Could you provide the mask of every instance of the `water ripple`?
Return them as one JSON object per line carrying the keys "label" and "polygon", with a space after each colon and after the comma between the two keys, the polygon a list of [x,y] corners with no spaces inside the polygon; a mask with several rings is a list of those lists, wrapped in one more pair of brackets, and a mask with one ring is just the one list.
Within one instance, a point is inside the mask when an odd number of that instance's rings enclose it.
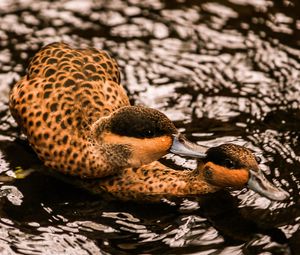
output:
{"label": "water ripple", "polygon": [[[7,101],[10,88],[25,72],[28,61],[41,46],[54,41],[63,41],[79,47],[91,46],[108,50],[118,61],[122,75],[122,83],[128,91],[132,102],[160,109],[172,119],[180,130],[195,141],[211,147],[227,141],[245,145],[261,155],[263,160],[261,166],[268,179],[289,192],[291,197],[286,203],[271,202],[246,189],[218,194],[213,198],[195,202],[187,201],[178,210],[173,203],[166,202],[156,207],[149,207],[109,202],[102,198],[92,198],[72,188],[40,176],[1,186],[0,213],[0,253],[7,254],[194,254],[235,254],[246,253],[289,254],[291,249],[297,255],[300,249],[298,244],[300,213],[299,207],[300,179],[299,171],[300,163],[299,125],[300,117],[300,66],[298,5],[296,1],[237,0],[219,1],[181,1],[145,0],[111,1],[73,0],[55,1],[11,0],[0,2],[0,110],[1,158],[0,162],[1,172],[12,171],[15,166],[27,164],[31,157],[23,147],[12,140],[11,136],[17,134],[16,125],[9,113]],[[187,160],[177,156],[168,155],[164,160],[189,168],[195,168],[195,161]]]}

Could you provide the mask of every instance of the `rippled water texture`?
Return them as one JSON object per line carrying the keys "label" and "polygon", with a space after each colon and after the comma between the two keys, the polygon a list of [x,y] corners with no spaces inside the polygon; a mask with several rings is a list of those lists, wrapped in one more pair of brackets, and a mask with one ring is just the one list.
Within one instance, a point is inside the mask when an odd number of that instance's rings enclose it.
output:
{"label": "rippled water texture", "polygon": [[[30,57],[45,44],[62,40],[76,46],[92,46],[108,50],[118,61],[121,69],[123,85],[127,88],[132,102],[156,108],[166,113],[191,140],[201,142],[210,146],[225,142],[233,142],[247,146],[262,155],[262,168],[269,179],[289,192],[292,197],[286,203],[272,202],[248,190],[225,192],[202,198],[199,203],[185,201],[180,205],[173,205],[166,202],[154,205],[114,202],[95,196],[48,176],[36,173],[28,178],[10,183],[3,183],[0,187],[0,254],[249,254],[300,254],[300,206],[299,202],[300,158],[299,130],[300,126],[300,35],[299,4],[295,1],[240,0],[216,1],[165,1],[161,0],[95,1],[90,0],[68,1],[1,0],[0,5],[0,113],[1,117],[0,164],[1,172],[11,173],[17,166],[27,167],[36,163],[36,158],[24,140],[14,138],[17,134],[16,125],[9,113],[7,104],[9,90],[24,73]],[[176,156],[166,156],[165,162],[191,168],[195,163]]]}

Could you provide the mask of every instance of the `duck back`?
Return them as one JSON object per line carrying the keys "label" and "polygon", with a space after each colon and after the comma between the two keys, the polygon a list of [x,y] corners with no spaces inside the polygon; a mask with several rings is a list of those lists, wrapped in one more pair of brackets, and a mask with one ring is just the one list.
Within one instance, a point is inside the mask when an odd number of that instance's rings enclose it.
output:
{"label": "duck back", "polygon": [[[100,51],[92,48],[86,49],[74,49],[63,43],[53,43],[43,48],[32,58],[25,76],[13,87],[10,97],[10,111],[28,138],[30,143],[41,159],[50,167],[74,174],[75,168],[89,168],[90,162],[84,165],[82,158],[78,161],[78,157],[88,157],[88,138],[92,124],[119,108],[129,105],[129,101],[125,91],[120,84],[120,75],[117,64],[105,51]],[[50,156],[54,156],[60,160],[53,161]],[[81,166],[74,164],[75,161],[81,162]]]}

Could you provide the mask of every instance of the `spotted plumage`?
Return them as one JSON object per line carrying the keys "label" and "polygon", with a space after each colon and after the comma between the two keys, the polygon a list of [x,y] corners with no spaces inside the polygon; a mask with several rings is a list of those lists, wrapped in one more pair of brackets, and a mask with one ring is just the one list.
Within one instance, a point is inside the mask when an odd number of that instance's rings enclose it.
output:
{"label": "spotted plumage", "polygon": [[157,110],[139,106],[131,106],[125,91],[120,83],[120,74],[116,62],[104,51],[91,48],[85,49],[75,49],[64,43],[53,43],[41,49],[31,60],[26,75],[13,87],[10,97],[10,109],[13,116],[26,135],[32,147],[46,166],[63,173],[84,178],[98,178],[118,173],[122,169],[129,167],[138,167],[158,159],[172,149],[174,136],[179,135],[173,123],[163,114]]}
{"label": "spotted plumage", "polygon": [[[34,56],[29,65],[27,73],[12,89],[10,97],[10,109],[13,116],[28,138],[29,142],[39,157],[47,167],[58,172],[69,175],[69,180],[78,183],[96,193],[105,191],[121,199],[141,199],[147,197],[158,199],[167,196],[184,196],[197,195],[215,191],[226,186],[240,187],[244,186],[250,178],[251,171],[255,172],[255,178],[259,178],[257,162],[251,153],[245,148],[232,145],[225,145],[210,149],[204,155],[203,147],[193,144],[185,139],[177,130],[172,122],[163,114],[157,110],[139,106],[131,106],[124,90],[120,83],[120,76],[117,64],[106,52],[91,48],[85,49],[75,49],[64,43],[53,43],[43,48]],[[204,158],[195,171],[178,171],[169,168],[156,161],[170,151],[187,156]],[[277,195],[276,199],[280,200],[283,196]]]}
{"label": "spotted plumage", "polygon": [[[99,163],[93,150],[94,142],[89,137],[90,126],[100,118],[108,115],[118,108],[129,105],[128,99],[125,92],[119,83],[120,76],[116,62],[103,51],[99,51],[95,49],[88,49],[76,50],[63,43],[55,43],[45,47],[34,56],[29,65],[27,74],[14,86],[10,98],[10,107],[12,114],[27,136],[29,141],[45,165],[63,172],[77,175],[98,176],[97,170]],[[104,170],[102,175],[106,175]]]}
{"label": "spotted plumage", "polygon": [[[249,187],[272,200],[283,200],[288,198],[288,193],[274,186],[266,180],[258,168],[258,164],[254,155],[250,150],[242,146],[231,144],[223,144],[209,149],[208,149],[206,157],[198,161],[197,169],[191,170],[176,170],[166,166],[157,161],[151,163],[138,168],[128,168],[124,169],[116,175],[105,177],[100,180],[95,179],[93,180],[83,181],[76,178],[68,181],[73,183],[96,194],[109,194],[118,199],[153,202],[157,202],[165,198],[173,200],[179,198],[194,198],[204,194],[212,193],[227,187],[238,189],[242,188],[253,182],[257,183],[258,187]],[[253,180],[253,176],[258,177],[258,179]],[[230,168],[228,162],[231,162]]]}
{"label": "spotted plumage", "polygon": [[[123,170],[122,173],[113,177],[106,177],[97,184],[90,187],[96,193],[103,189],[120,198],[128,197],[130,195],[135,197],[138,196],[139,200],[146,199],[150,195],[152,200],[156,197],[155,199],[181,197],[194,197],[203,194],[211,193],[226,187],[221,185],[223,178],[229,177],[231,182],[225,186],[230,187],[240,188],[245,186],[249,178],[249,162],[254,163],[253,167],[258,170],[258,165],[253,154],[246,148],[241,146],[230,144],[223,144],[223,145],[215,147],[209,149],[206,157],[199,161],[196,170],[175,170],[165,166],[159,162],[153,162],[141,168],[133,169],[132,168]],[[236,167],[232,169],[228,169],[224,164],[219,164],[220,157],[224,163],[229,160],[238,165],[243,165],[243,167]],[[215,151],[222,152],[217,159],[209,160],[211,153],[215,153]],[[206,175],[209,170],[210,174]],[[129,195],[124,196],[124,193]],[[218,184],[215,180],[219,181]],[[86,183],[82,185],[88,185]]]}

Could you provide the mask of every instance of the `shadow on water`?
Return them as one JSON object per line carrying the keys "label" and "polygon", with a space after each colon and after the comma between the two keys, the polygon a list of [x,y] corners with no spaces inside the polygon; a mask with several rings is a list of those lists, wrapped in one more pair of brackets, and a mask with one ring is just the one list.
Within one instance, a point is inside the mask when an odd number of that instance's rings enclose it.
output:
{"label": "shadow on water", "polygon": [[[24,73],[29,60],[44,44],[61,40],[76,46],[91,46],[108,50],[118,61],[122,75],[122,81],[128,92],[132,102],[156,108],[166,113],[191,140],[211,146],[225,142],[232,142],[249,147],[262,157],[261,167],[269,179],[289,192],[292,197],[285,203],[271,202],[248,190],[220,192],[202,197],[197,201],[186,200],[176,203],[165,201],[158,204],[125,203],[94,195],[47,175],[37,172],[26,178],[9,183],[2,183],[0,187],[0,254],[242,254],[299,254],[300,226],[299,190],[300,168],[299,126],[300,116],[300,32],[298,12],[300,7],[298,1],[250,1],[238,0],[200,1],[146,1],[89,1],[72,0],[66,1],[0,1],[0,171],[10,174],[17,167],[27,168],[41,163],[24,140],[12,138],[18,136],[16,125],[10,114],[7,106],[9,90]],[[175,156],[169,155],[163,159],[167,164],[193,168],[195,162]]]}

